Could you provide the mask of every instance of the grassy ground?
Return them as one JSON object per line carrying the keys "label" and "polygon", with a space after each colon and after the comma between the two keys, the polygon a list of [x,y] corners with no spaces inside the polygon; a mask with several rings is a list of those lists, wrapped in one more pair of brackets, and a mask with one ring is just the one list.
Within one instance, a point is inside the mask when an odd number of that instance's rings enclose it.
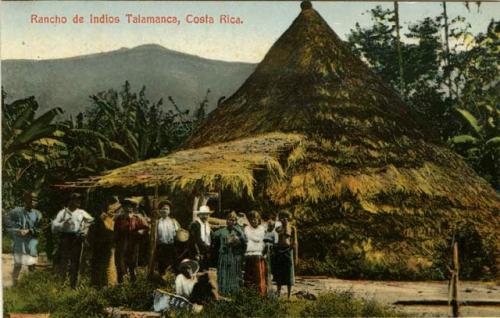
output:
{"label": "grassy ground", "polygon": [[[39,270],[33,273],[28,273],[21,279],[16,287],[4,289],[4,309],[6,313],[12,312],[35,313],[51,313],[51,317],[107,317],[103,310],[107,307],[122,307],[133,310],[148,311],[152,309],[152,293],[154,289],[159,287],[170,289],[174,278],[170,277],[165,281],[157,280],[153,282],[147,281],[143,275],[139,275],[137,282],[133,284],[129,283],[117,286],[95,289],[89,286],[87,279],[83,278],[76,290],[71,290],[66,282],[62,282],[58,277],[46,271]],[[402,316],[402,314],[375,302],[358,299],[348,292],[324,294],[315,301],[298,299],[290,301],[284,299],[268,298],[263,299],[253,292],[246,290],[235,296],[232,301],[214,303],[206,306],[202,313],[196,316],[201,317],[333,317],[379,317]],[[175,317],[188,317],[194,314],[181,312],[169,315]]]}

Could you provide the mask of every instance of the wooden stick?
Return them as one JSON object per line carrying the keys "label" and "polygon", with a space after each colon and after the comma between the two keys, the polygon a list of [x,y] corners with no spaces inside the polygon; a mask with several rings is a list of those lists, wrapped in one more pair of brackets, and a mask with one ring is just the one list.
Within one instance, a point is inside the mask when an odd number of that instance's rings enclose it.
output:
{"label": "wooden stick", "polygon": [[149,264],[148,265],[148,278],[151,280],[154,274],[155,266],[156,251],[157,235],[158,206],[159,202],[158,195],[158,185],[156,185],[154,189],[154,195],[152,211],[151,216],[150,241]]}
{"label": "wooden stick", "polygon": [[459,286],[459,265],[458,246],[458,242],[455,241],[453,247],[453,270],[451,280],[451,295],[452,317],[460,317],[459,310],[459,295],[458,290]]}

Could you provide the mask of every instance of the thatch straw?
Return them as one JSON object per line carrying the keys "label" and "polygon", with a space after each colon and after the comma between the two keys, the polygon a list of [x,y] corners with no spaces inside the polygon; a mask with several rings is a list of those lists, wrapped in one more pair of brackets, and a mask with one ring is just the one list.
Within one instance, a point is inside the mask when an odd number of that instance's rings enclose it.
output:
{"label": "thatch straw", "polygon": [[279,178],[284,175],[278,158],[282,152],[300,143],[303,138],[299,135],[295,134],[271,133],[251,138],[194,149],[181,151],[172,154],[165,157],[147,160],[113,170],[104,175],[67,184],[69,186],[104,187],[129,187],[144,186],[149,187],[165,185],[172,191],[178,189],[191,192],[199,187],[206,189],[228,189],[238,194],[247,193],[249,197],[253,195],[254,182],[253,171],[257,169],[266,169],[269,174]]}

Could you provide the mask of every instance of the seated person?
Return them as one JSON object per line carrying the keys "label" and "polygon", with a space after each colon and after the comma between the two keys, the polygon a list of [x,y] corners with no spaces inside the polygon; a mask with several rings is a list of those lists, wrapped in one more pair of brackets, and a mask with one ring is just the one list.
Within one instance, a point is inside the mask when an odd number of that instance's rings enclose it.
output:
{"label": "seated person", "polygon": [[180,274],[178,274],[175,280],[175,290],[176,294],[189,299],[195,285],[197,281],[196,274],[199,270],[199,266],[197,262],[193,260],[187,259],[183,259],[180,263],[178,267]]}

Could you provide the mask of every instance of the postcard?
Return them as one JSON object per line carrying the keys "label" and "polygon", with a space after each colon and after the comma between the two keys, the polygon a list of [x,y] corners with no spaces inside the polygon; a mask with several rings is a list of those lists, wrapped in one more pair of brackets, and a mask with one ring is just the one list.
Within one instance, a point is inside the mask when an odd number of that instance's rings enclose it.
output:
{"label": "postcard", "polygon": [[2,170],[2,307],[5,317],[293,317],[500,316],[500,222],[500,130],[499,69],[500,3],[492,2],[318,1],[7,1],[1,3]]}

